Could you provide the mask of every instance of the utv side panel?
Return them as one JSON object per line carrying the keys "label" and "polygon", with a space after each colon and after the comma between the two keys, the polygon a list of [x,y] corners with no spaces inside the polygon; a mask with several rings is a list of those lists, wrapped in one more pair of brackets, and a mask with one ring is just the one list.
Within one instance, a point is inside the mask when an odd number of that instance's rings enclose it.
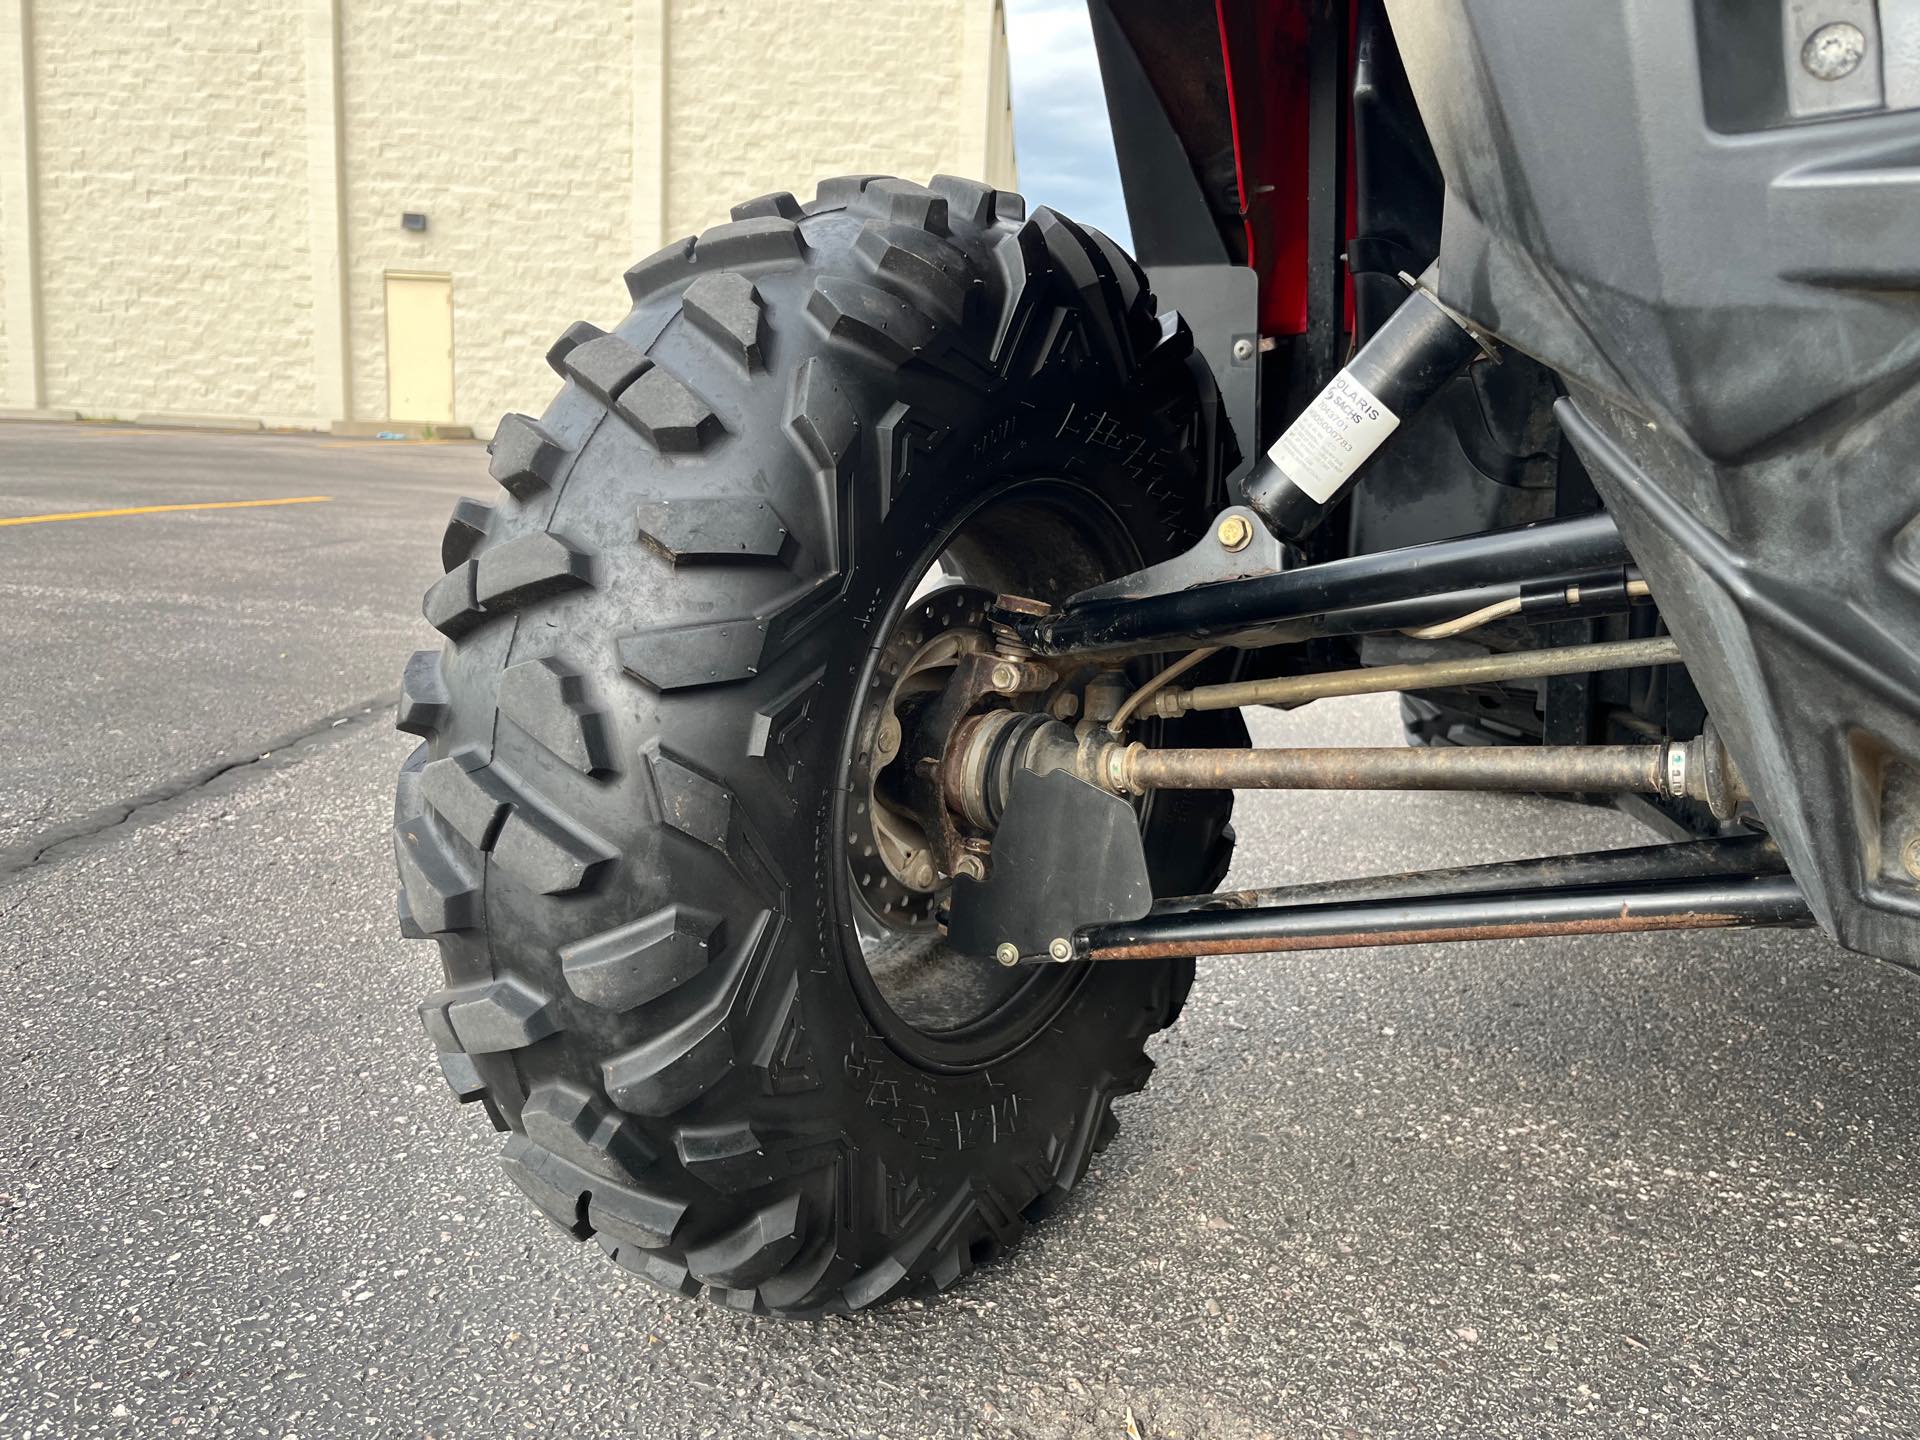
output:
{"label": "utv side panel", "polygon": [[[1389,0],[1396,36],[1448,185],[1440,291],[1446,299],[1563,376],[1571,391],[1558,414],[1661,600],[1698,683],[1822,922],[1849,948],[1920,962],[1920,662],[1920,246],[1920,110],[1870,111],[1803,122],[1791,118],[1787,71],[1798,66],[1774,5],[1747,6],[1737,25],[1721,5],[1559,0],[1517,6],[1480,0]],[[1741,63],[1732,39],[1759,34],[1775,47],[1779,86],[1728,98],[1726,77]],[[1889,60],[1887,90],[1914,94]]]}

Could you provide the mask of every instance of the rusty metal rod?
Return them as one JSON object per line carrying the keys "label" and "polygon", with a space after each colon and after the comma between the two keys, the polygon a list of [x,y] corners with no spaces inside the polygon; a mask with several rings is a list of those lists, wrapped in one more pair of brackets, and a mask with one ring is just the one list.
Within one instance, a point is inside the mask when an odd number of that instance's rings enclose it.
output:
{"label": "rusty metal rod", "polygon": [[1171,716],[1193,711],[1225,710],[1250,705],[1292,705],[1322,698],[1556,676],[1681,662],[1679,642],[1663,637],[1491,654],[1455,659],[1375,667],[1185,688],[1172,687],[1152,696],[1146,710],[1150,715]]}
{"label": "rusty metal rod", "polygon": [[1217,750],[1198,748],[1149,749],[1136,743],[1111,756],[1109,772],[1123,793],[1167,789],[1507,790],[1588,793],[1670,793],[1670,744],[1610,746],[1537,746],[1432,750],[1397,747],[1332,747]]}
{"label": "rusty metal rod", "polygon": [[[1317,747],[1256,749],[1152,748],[1116,740],[1100,729],[1075,730],[1037,715],[1000,719],[989,713],[956,732],[956,748],[941,767],[947,804],[965,816],[988,816],[987,825],[1005,811],[1012,773],[1022,767],[1041,773],[1064,769],[1085,781],[1123,796],[1157,790],[1240,789],[1305,789],[1639,793],[1702,801],[1721,820],[1733,819],[1750,796],[1711,722],[1695,739],[1635,745],[1416,749],[1401,747]],[[986,761],[1011,724],[1017,724],[1016,748],[991,764]]]}
{"label": "rusty metal rod", "polygon": [[1353,947],[1695,929],[1807,925],[1813,916],[1790,875],[1704,878],[1655,884],[1574,890],[1540,887],[1429,898],[1174,912],[1080,929],[1073,937],[1071,959],[1096,960],[1150,959],[1206,955],[1271,953]]}

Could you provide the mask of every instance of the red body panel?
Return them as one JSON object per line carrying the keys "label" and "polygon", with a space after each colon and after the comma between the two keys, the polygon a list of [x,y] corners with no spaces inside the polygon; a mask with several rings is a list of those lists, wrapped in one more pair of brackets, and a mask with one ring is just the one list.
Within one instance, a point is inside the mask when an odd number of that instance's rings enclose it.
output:
{"label": "red body panel", "polygon": [[[1248,263],[1260,275],[1260,333],[1267,335],[1303,334],[1307,325],[1307,234],[1309,175],[1308,7],[1312,0],[1216,0],[1216,13],[1225,72],[1241,208],[1245,223]],[[1354,205],[1350,118],[1342,142],[1348,149],[1345,233],[1352,234]],[[1346,326],[1352,330],[1352,302],[1350,282],[1346,302]]]}

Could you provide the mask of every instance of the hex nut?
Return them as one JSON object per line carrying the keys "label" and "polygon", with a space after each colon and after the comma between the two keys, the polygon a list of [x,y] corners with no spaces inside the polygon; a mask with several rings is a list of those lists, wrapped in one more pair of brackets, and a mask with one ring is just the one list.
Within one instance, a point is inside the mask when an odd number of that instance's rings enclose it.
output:
{"label": "hex nut", "polygon": [[955,867],[956,874],[978,881],[984,881],[986,874],[986,866],[977,856],[968,855],[960,858]]}
{"label": "hex nut", "polygon": [[992,685],[996,690],[1005,691],[1011,690],[1017,685],[1019,678],[1018,670],[1010,663],[1002,662],[994,666],[991,677]]}

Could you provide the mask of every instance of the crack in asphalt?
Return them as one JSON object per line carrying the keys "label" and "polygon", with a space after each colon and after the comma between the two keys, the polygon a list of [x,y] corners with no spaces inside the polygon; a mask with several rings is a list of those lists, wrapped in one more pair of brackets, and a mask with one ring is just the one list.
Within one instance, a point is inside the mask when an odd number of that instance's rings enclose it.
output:
{"label": "crack in asphalt", "polygon": [[40,868],[83,851],[125,829],[163,818],[200,796],[228,776],[236,784],[270,772],[392,713],[400,695],[395,689],[328,714],[298,730],[246,749],[239,757],[196,769],[134,796],[108,804],[78,818],[44,830],[24,841],[0,850],[0,880]]}

